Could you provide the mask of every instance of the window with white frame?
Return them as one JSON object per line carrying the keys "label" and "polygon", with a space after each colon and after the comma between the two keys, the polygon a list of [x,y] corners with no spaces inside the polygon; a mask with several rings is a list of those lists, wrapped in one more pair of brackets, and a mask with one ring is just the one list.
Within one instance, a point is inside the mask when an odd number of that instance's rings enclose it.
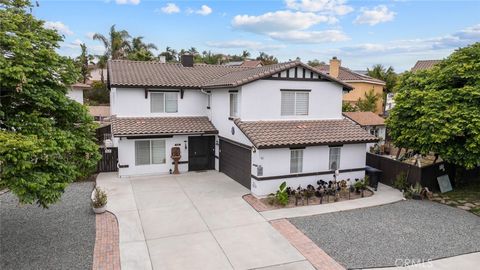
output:
{"label": "window with white frame", "polygon": [[164,164],[166,163],[166,153],[165,140],[136,140],[135,143],[135,165]]}
{"label": "window with white frame", "polygon": [[290,161],[290,173],[301,173],[303,170],[303,149],[291,149],[290,154],[291,152]]}
{"label": "window with white frame", "polygon": [[375,136],[378,137],[379,133],[379,129],[377,128],[372,127],[370,130],[370,134]]}
{"label": "window with white frame", "polygon": [[329,169],[332,170],[336,170],[340,168],[340,163],[341,147],[330,147],[329,152]]}
{"label": "window with white frame", "polygon": [[231,92],[230,95],[230,117],[238,117],[239,115],[238,111],[239,105],[238,93],[234,92]]}
{"label": "window with white frame", "polygon": [[308,115],[309,105],[309,91],[304,91],[282,90],[281,93],[281,116],[304,115]]}
{"label": "window with white frame", "polygon": [[178,92],[151,92],[150,94],[151,106],[151,112],[154,113],[173,113],[178,112]]}

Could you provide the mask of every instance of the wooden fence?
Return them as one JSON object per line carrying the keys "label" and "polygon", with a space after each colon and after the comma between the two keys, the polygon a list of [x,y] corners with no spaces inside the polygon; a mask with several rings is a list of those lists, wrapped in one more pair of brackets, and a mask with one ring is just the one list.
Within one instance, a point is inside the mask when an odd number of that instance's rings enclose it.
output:
{"label": "wooden fence", "polygon": [[100,144],[101,146],[106,138],[110,138],[111,134],[111,126],[110,124],[102,127],[97,128],[96,131],[96,138],[98,142],[99,146]]}
{"label": "wooden fence", "polygon": [[437,179],[438,176],[448,174],[454,186],[454,181],[455,167],[444,162],[438,162],[438,163],[423,167],[416,166],[379,155],[367,153],[366,165],[373,167],[382,171],[382,175],[381,182],[388,185],[393,185],[396,177],[403,172],[408,177],[407,180],[410,184],[414,185],[416,182],[420,182],[422,186],[427,187],[432,190],[437,191],[439,190]]}
{"label": "wooden fence", "polygon": [[118,164],[118,148],[114,147],[110,148],[100,147],[99,150],[101,155],[101,159],[98,161],[97,168],[97,172],[111,172],[118,171],[117,162]]}

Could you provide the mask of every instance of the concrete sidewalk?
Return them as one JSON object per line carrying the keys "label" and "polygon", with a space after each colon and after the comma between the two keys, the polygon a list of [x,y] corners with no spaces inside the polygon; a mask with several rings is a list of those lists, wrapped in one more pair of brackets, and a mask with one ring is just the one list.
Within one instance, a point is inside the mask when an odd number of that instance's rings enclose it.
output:
{"label": "concrete sidewalk", "polygon": [[192,269],[199,270],[258,269],[271,270],[275,269],[314,270],[313,266],[278,232],[241,197],[250,191],[225,175],[214,171],[196,172],[175,175],[127,178],[118,178],[115,173],[101,173],[97,178],[97,185],[105,189],[109,197],[107,208],[117,216],[119,224],[121,265],[123,270],[136,269],[176,269],[183,270]]}
{"label": "concrete sidewalk", "polygon": [[333,203],[298,207],[294,208],[286,208],[260,212],[260,214],[268,221],[285,218],[289,218],[322,214],[349,210],[388,204],[400,201],[404,199],[403,194],[399,191],[386,185],[379,183],[378,190],[370,197]]}

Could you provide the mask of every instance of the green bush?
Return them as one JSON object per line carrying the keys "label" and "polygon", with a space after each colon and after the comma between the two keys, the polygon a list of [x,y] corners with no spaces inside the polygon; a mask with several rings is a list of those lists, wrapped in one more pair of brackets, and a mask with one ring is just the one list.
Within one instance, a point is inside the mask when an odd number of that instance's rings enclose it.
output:
{"label": "green bush", "polygon": [[405,173],[403,172],[402,172],[398,174],[395,179],[393,185],[396,189],[403,190],[407,190],[408,186],[407,178]]}
{"label": "green bush", "polygon": [[279,186],[279,190],[276,192],[275,197],[276,202],[281,205],[285,206],[288,204],[289,200],[289,196],[287,192],[287,187],[286,182],[284,182]]}

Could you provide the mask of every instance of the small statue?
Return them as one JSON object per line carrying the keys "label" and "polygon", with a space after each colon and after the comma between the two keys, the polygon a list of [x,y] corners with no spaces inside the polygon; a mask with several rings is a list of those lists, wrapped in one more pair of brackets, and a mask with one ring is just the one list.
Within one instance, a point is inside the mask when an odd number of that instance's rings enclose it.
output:
{"label": "small statue", "polygon": [[171,150],[171,157],[174,161],[174,167],[173,174],[179,174],[178,163],[181,158],[180,149],[180,147],[172,147]]}

